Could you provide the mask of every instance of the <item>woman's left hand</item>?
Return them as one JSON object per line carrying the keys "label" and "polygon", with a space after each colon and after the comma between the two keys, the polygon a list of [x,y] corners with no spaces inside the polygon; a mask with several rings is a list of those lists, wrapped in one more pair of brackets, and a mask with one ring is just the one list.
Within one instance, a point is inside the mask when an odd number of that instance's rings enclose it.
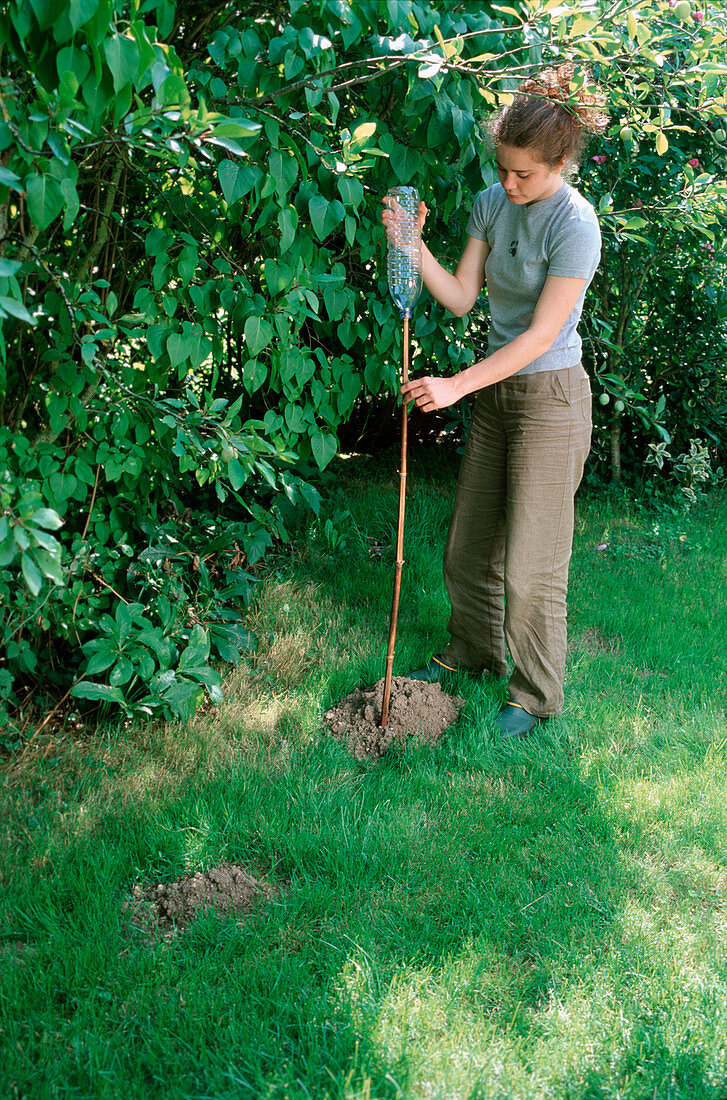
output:
{"label": "woman's left hand", "polygon": [[445,378],[426,376],[421,378],[410,380],[406,385],[402,386],[400,391],[407,401],[414,400],[417,406],[425,412],[430,412],[453,405],[459,399],[460,395],[452,378]]}

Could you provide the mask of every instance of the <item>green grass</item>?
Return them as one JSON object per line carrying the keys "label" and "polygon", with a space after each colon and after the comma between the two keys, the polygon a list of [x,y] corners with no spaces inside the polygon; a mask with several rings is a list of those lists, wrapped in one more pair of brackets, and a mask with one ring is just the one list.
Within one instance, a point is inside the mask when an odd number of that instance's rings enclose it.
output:
{"label": "green grass", "polygon": [[[227,704],[183,727],[111,728],[94,736],[48,736],[7,762],[2,789],[0,889],[0,1097],[329,1098],[668,1100],[727,1097],[727,826],[726,775],[727,500],[713,497],[690,515],[648,515],[609,501],[580,502],[570,596],[571,645],[564,714],[530,740],[515,746],[499,744],[488,728],[506,685],[456,680],[467,704],[457,725],[434,750],[409,746],[374,763],[354,761],[324,730],[321,712],[343,694],[382,675],[391,594],[396,475],[391,468],[350,462],[341,471],[343,489],[321,520],[262,585],[252,622],[262,641],[256,660],[230,676]],[[419,470],[410,477],[405,568],[395,671],[405,672],[443,642],[447,610],[439,562],[453,490],[453,469]],[[149,947],[122,905],[134,885],[167,880],[230,859],[284,887],[279,897],[244,923],[204,915],[170,942]]]}

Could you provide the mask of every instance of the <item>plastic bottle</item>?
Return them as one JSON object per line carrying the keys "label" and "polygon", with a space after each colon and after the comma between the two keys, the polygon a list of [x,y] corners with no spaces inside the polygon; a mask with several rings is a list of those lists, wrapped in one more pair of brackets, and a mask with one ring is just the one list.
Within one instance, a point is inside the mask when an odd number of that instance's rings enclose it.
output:
{"label": "plastic bottle", "polygon": [[389,291],[402,317],[410,317],[422,289],[422,272],[421,239],[419,220],[419,195],[414,187],[401,186],[389,190],[386,195],[392,215],[387,234],[388,242],[387,268]]}

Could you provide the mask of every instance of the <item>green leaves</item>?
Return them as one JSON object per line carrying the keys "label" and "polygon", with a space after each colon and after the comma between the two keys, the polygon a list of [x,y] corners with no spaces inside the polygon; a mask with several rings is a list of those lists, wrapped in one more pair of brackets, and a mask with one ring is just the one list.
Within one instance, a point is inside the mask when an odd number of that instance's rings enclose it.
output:
{"label": "green leaves", "polygon": [[262,181],[264,175],[257,167],[238,163],[225,158],[218,167],[218,175],[226,203],[230,206],[242,199],[252,191],[254,187]]}
{"label": "green leaves", "polygon": [[281,233],[280,246],[281,253],[286,253],[290,248],[295,240],[295,236],[299,221],[297,210],[293,207],[287,207],[280,210],[277,216],[278,225]]}
{"label": "green leaves", "polygon": [[116,34],[104,41],[104,52],[112,75],[114,90],[117,93],[137,77],[140,61],[139,47],[133,39],[121,34]]}
{"label": "green leaves", "polygon": [[[213,341],[204,331],[201,323],[184,321],[180,331],[173,332],[167,337],[165,346],[171,368],[176,369],[179,378],[183,378],[188,369],[197,370],[202,367],[212,352]],[[160,349],[164,338],[165,329],[156,325],[151,343],[156,348]]]}
{"label": "green leaves", "polygon": [[46,229],[62,210],[64,205],[64,197],[59,183],[50,176],[34,174],[26,178],[25,185],[29,213],[32,221],[41,231]]}
{"label": "green leaves", "polygon": [[61,567],[61,544],[47,531],[58,530],[64,523],[56,510],[40,505],[40,496],[34,492],[21,492],[16,501],[6,486],[0,497],[4,496],[5,515],[0,516],[0,568],[8,567],[19,557],[21,574],[27,590],[33,598],[38,597],[46,579],[58,585],[65,585],[66,578]]}
{"label": "green leaves", "polygon": [[72,696],[117,705],[128,715],[143,714],[182,718],[191,716],[207,692],[214,703],[222,700],[219,674],[209,666],[210,644],[208,632],[199,623],[194,627],[180,652],[165,633],[174,622],[170,607],[166,616],[166,628],[155,626],[145,614],[140,603],[118,603],[114,617],[106,615],[99,624],[100,634],[82,646],[87,658],[84,674],[88,677],[106,674],[107,682],[96,682],[89,679],[80,679],[71,690]]}
{"label": "green leaves", "polygon": [[32,317],[23,303],[15,299],[5,295],[0,295],[0,318],[7,317],[12,317],[33,325],[37,323],[36,318]]}
{"label": "green leaves", "polygon": [[270,155],[270,173],[275,182],[276,194],[282,201],[290,190],[298,176],[298,163],[292,152],[275,150]]}
{"label": "green leaves", "polygon": [[252,357],[256,357],[260,352],[269,345],[273,337],[273,330],[271,324],[262,317],[253,316],[248,318],[244,327],[245,341],[249,352]]}
{"label": "green leaves", "polygon": [[420,153],[416,150],[405,145],[397,145],[393,150],[390,156],[390,162],[399,183],[403,185],[409,184],[419,169],[422,162]]}
{"label": "green leaves", "polygon": [[345,215],[345,209],[339,200],[329,200],[320,194],[314,194],[309,200],[308,204],[311,223],[318,238],[322,241],[339,225]]}
{"label": "green leaves", "polygon": [[364,190],[363,185],[360,180],[354,177],[342,176],[337,179],[337,186],[342,199],[345,205],[353,207],[356,209],[360,206],[364,198]]}
{"label": "green leaves", "polygon": [[337,451],[337,443],[336,438],[332,433],[326,432],[316,429],[311,436],[311,446],[313,455],[319,468],[323,470],[333,458]]}

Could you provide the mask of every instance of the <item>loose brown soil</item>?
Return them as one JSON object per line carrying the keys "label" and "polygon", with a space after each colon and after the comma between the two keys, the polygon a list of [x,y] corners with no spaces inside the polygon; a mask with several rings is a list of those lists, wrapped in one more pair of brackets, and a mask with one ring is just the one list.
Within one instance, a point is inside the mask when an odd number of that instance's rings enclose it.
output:
{"label": "loose brown soil", "polygon": [[464,704],[463,698],[446,695],[438,683],[431,684],[403,677],[392,677],[388,725],[384,729],[379,725],[382,707],[384,682],[383,678],[370,688],[355,690],[325,714],[325,721],[333,736],[344,742],[353,755],[359,759],[381,757],[392,744],[401,743],[410,738],[420,743],[433,744],[439,740],[446,729],[456,721]]}
{"label": "loose brown soil", "polygon": [[222,915],[234,914],[242,917],[250,914],[257,903],[263,900],[269,900],[280,892],[272,885],[255,878],[236,863],[224,863],[205,872],[199,872],[169,883],[161,883],[144,888],[137,884],[127,905],[131,910],[133,924],[151,940],[169,939],[189,924],[201,910],[210,910]]}

